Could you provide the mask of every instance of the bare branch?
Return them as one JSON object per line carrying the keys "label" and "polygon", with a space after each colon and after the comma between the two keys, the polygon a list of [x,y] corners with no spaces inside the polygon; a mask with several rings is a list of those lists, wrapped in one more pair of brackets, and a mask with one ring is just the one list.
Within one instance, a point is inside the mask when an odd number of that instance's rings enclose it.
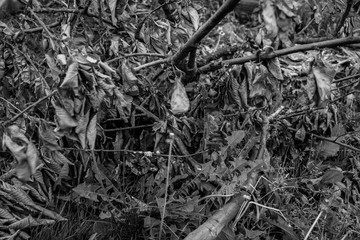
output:
{"label": "bare branch", "polygon": [[216,70],[221,68],[224,66],[229,66],[237,64],[242,64],[251,61],[269,59],[289,54],[297,52],[312,50],[329,47],[335,47],[347,45],[351,44],[360,43],[360,37],[346,37],[348,38],[343,38],[314,43],[303,45],[296,46],[284,49],[278,50],[273,52],[256,54],[249,56],[227,60],[221,62],[213,63],[208,64],[198,69],[202,73],[204,73]]}

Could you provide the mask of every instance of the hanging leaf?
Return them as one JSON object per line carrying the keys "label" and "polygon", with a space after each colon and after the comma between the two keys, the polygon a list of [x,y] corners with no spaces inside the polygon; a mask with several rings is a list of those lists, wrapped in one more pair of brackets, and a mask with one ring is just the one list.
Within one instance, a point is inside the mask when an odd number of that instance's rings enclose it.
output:
{"label": "hanging leaf", "polygon": [[321,105],[330,100],[331,94],[331,84],[336,72],[334,69],[329,66],[328,66],[318,57],[316,59],[312,68],[312,72],[314,75],[316,83],[317,89],[317,93],[319,98],[318,105]]}
{"label": "hanging leaf", "polygon": [[186,90],[182,83],[180,78],[177,78],[175,84],[174,90],[171,97],[171,111],[175,114],[181,114],[185,113],[189,110],[190,106],[190,102],[187,95]]}
{"label": "hanging leaf", "polygon": [[278,34],[278,27],[274,8],[273,3],[271,0],[265,0],[262,12],[262,15],[265,25],[266,32],[265,33],[266,38],[272,41],[275,39]]}

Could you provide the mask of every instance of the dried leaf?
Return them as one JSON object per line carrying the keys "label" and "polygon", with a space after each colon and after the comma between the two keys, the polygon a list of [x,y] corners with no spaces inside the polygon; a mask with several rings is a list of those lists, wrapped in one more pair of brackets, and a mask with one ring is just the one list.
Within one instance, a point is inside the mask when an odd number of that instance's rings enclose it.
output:
{"label": "dried leaf", "polygon": [[181,114],[185,113],[189,110],[190,106],[190,102],[187,95],[186,90],[181,81],[179,77],[176,81],[175,85],[174,90],[171,97],[171,111],[175,114]]}
{"label": "dried leaf", "polygon": [[267,59],[267,64],[269,72],[273,74],[272,75],[277,79],[280,80],[284,80],[284,78],[282,74],[279,58],[272,58],[268,60]]}
{"label": "dried leaf", "polygon": [[76,128],[75,129],[75,133],[77,133],[79,139],[82,147],[84,150],[86,147],[86,128],[88,124],[89,119],[90,109],[86,114],[82,114],[78,120],[78,124]]}
{"label": "dried leaf", "polygon": [[265,33],[267,38],[273,41],[276,37],[278,34],[278,27],[276,19],[275,10],[273,4],[271,0],[266,0],[264,4],[265,5],[263,8],[262,15],[265,26],[266,31]]}
{"label": "dried leaf", "polygon": [[72,118],[70,114],[63,108],[54,104],[53,105],[54,107],[56,112],[57,120],[59,129],[62,130],[74,127],[78,126],[76,120]]}
{"label": "dried leaf", "polygon": [[303,125],[296,131],[295,135],[295,139],[296,139],[303,142],[306,136],[306,132],[304,127]]}
{"label": "dried leaf", "polygon": [[83,184],[80,184],[74,188],[72,190],[80,196],[91,200],[95,202],[98,202],[98,195],[95,191],[100,187],[94,185],[88,184],[88,185],[85,183],[81,183]]}
{"label": "dried leaf", "polygon": [[[320,153],[320,154],[324,156],[325,158],[330,157],[336,156],[339,150],[340,150],[340,146],[337,144],[332,142],[326,141],[322,141],[317,148],[317,149]],[[335,137],[331,137],[332,140],[334,140],[337,138]]]}
{"label": "dried leaf", "polygon": [[35,219],[31,216],[28,216],[24,218],[7,226],[8,228],[17,230],[18,229],[22,229],[30,227],[40,226],[45,225],[51,225],[56,223],[56,221],[55,220],[43,219],[38,219],[40,218]]}
{"label": "dried leaf", "polygon": [[328,169],[323,176],[320,181],[321,184],[334,184],[341,181],[342,180],[344,176],[342,170],[340,169]]}
{"label": "dried leaf", "polygon": [[336,72],[335,71],[334,69],[329,66],[326,66],[324,62],[320,59],[317,58],[313,66],[312,71],[314,75],[316,81],[317,91],[319,98],[318,106],[319,105],[323,104],[327,101],[330,100],[331,94],[331,84]]}
{"label": "dried leaf", "polygon": [[77,95],[78,95],[79,86],[78,79],[78,73],[79,65],[77,62],[73,62],[69,67],[64,80],[60,86],[60,88],[68,88],[74,90],[76,96]]}
{"label": "dried leaf", "polygon": [[97,123],[97,114],[95,114],[90,121],[88,125],[87,132],[86,134],[89,147],[91,150],[95,149],[95,143],[97,131],[96,125]]}
{"label": "dried leaf", "polygon": [[57,138],[54,132],[50,127],[45,121],[40,121],[39,132],[39,136],[43,142],[43,146],[47,148],[51,151],[61,150],[59,149],[61,149],[57,142]]}
{"label": "dried leaf", "polygon": [[188,6],[186,9],[189,16],[192,24],[193,24],[195,31],[198,30],[199,26],[199,24],[200,18],[198,13],[196,9],[191,6]]}

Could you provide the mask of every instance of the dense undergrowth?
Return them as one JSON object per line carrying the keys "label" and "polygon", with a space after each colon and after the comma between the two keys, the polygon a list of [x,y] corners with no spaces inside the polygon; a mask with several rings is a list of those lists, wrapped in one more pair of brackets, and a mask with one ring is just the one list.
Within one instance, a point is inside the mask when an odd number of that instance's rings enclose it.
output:
{"label": "dense undergrowth", "polygon": [[348,1],[347,5],[334,1],[239,1],[227,1],[221,14],[221,1],[128,1],[32,2],[23,12],[0,19],[0,129],[2,149],[0,153],[1,173],[0,180],[0,236],[7,239],[285,239],[356,239],[360,236],[359,213],[359,154],[360,150],[359,117],[359,76],[360,62],[358,47],[358,1]]}

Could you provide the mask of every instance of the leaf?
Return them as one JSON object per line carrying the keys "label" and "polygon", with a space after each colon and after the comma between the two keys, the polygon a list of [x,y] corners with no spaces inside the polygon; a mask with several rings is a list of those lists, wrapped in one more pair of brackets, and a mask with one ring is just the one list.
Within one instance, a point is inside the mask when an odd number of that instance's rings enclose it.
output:
{"label": "leaf", "polygon": [[198,30],[199,26],[199,24],[200,18],[198,13],[196,9],[191,6],[188,6],[186,9],[189,16],[192,24],[193,24],[195,31]]}
{"label": "leaf", "polygon": [[97,123],[97,114],[95,114],[90,121],[88,125],[87,132],[86,134],[88,143],[90,149],[93,150],[95,149],[95,143],[97,131],[96,125]]}
{"label": "leaf", "polygon": [[227,152],[229,148],[232,149],[239,143],[242,141],[245,136],[245,131],[241,130],[238,130],[231,133],[233,134],[227,137],[226,138],[227,142],[228,142],[227,146],[221,148],[220,153],[221,159],[224,160],[225,160],[227,156]]}
{"label": "leaf", "polygon": [[299,236],[293,231],[291,227],[288,226],[288,225],[282,218],[278,217],[274,220],[263,216],[262,219],[263,219],[273,225],[279,228],[284,232],[285,236],[289,239],[296,240],[300,240]]}
{"label": "leaf", "polygon": [[69,98],[62,98],[62,104],[64,108],[70,115],[70,116],[74,116],[74,109],[75,105],[73,100]]}
{"label": "leaf", "polygon": [[319,58],[316,58],[316,59],[312,68],[312,72],[314,75],[316,83],[317,89],[317,93],[319,97],[318,105],[324,104],[326,101],[330,100],[331,94],[331,84],[336,72],[334,69],[329,66],[325,66],[327,65]]}
{"label": "leaf", "polygon": [[54,132],[50,127],[45,121],[40,121],[39,130],[39,136],[43,142],[43,146],[51,151],[61,150],[59,149],[61,149],[57,142],[57,138]]}
{"label": "leaf", "polygon": [[63,164],[75,165],[70,161],[70,160],[61,153],[58,151],[54,151],[53,153],[52,151],[52,156],[54,159],[55,160],[60,163]]}
{"label": "leaf", "polygon": [[245,236],[250,239],[260,239],[261,234],[262,235],[265,235],[266,233],[265,231],[255,230],[250,230],[246,228],[244,228],[246,233]]}
{"label": "leaf", "polygon": [[164,55],[166,55],[166,51],[164,49],[167,44],[165,42],[151,36],[150,39],[150,44],[157,53]]}
{"label": "leaf", "polygon": [[63,130],[69,128],[76,127],[77,125],[77,123],[64,108],[60,107],[55,104],[53,104],[54,107],[56,112],[57,120],[60,130]]}
{"label": "leaf", "polygon": [[89,119],[90,109],[86,114],[82,114],[78,120],[78,124],[76,128],[75,129],[75,133],[77,133],[79,139],[82,147],[84,150],[86,147],[86,132]]}
{"label": "leaf", "polygon": [[171,111],[175,114],[183,114],[187,112],[189,110],[190,106],[190,102],[186,92],[186,90],[179,77],[176,81],[173,93],[172,93],[170,105],[171,105]]}
{"label": "leaf", "polygon": [[26,145],[19,145],[15,142],[5,133],[3,137],[3,142],[5,146],[9,149],[17,161],[20,162],[24,161],[26,158]]}
{"label": "leaf", "polygon": [[[27,161],[26,161],[29,166],[30,171],[30,175],[34,174],[36,171],[36,170],[37,167],[40,163],[37,150],[34,144],[30,142],[29,141],[27,148],[26,154],[27,158]],[[24,181],[28,181],[29,179],[29,177],[24,178],[20,178],[19,175],[21,173],[17,172],[18,178],[24,180]]]}
{"label": "leaf", "polygon": [[79,196],[84,197],[91,200],[95,202],[97,202],[99,201],[97,197],[98,195],[98,194],[94,192],[100,187],[98,186],[93,185],[89,184],[84,183],[80,184],[74,188],[72,190],[79,195]]}
{"label": "leaf", "polygon": [[[338,144],[331,142],[323,140],[319,145],[318,144],[317,151],[326,158],[328,157],[332,157],[336,156],[339,150],[340,150],[340,146]],[[329,139],[335,140],[336,138],[337,137],[332,137]]]}
{"label": "leaf", "polygon": [[98,63],[100,67],[106,71],[107,73],[112,74],[116,73],[116,71],[110,66],[109,65],[109,64],[105,62],[99,61],[99,63]]}
{"label": "leaf", "polygon": [[271,74],[272,72],[272,74],[276,79],[280,80],[284,80],[284,78],[282,74],[279,58],[275,57],[277,58],[272,58],[266,61],[267,63],[268,69]]}
{"label": "leaf", "polygon": [[324,174],[320,181],[321,184],[334,184],[341,181],[342,180],[344,176],[342,170],[340,169],[328,169]]}
{"label": "leaf", "polygon": [[99,86],[100,86],[102,90],[104,90],[107,95],[109,96],[113,96],[113,91],[116,87],[114,83],[109,79],[105,78],[107,79],[100,79],[97,81]]}
{"label": "leaf", "polygon": [[116,10],[116,8],[117,0],[109,0],[108,2],[111,14],[112,23],[115,25],[117,25]]}
{"label": "leaf", "polygon": [[63,179],[68,179],[70,178],[69,173],[69,164],[65,163],[62,167],[59,173],[58,180],[59,181]]}
{"label": "leaf", "polygon": [[25,191],[19,188],[4,182],[2,182],[2,184],[1,188],[6,192],[12,196],[14,200],[15,200],[29,206],[33,206],[36,205],[33,201]]}
{"label": "leaf", "polygon": [[266,32],[265,33],[266,38],[270,39],[272,41],[275,39],[278,34],[278,27],[276,19],[275,10],[273,4],[271,0],[265,0],[265,1],[262,12],[263,22],[264,20]]}
{"label": "leaf", "polygon": [[68,69],[64,80],[60,86],[60,88],[68,88],[74,90],[76,96],[77,95],[78,95],[79,86],[78,79],[78,73],[79,65],[77,62],[73,62],[69,67]]}
{"label": "leaf", "polygon": [[119,88],[115,88],[114,92],[117,98],[116,105],[116,107],[118,111],[121,118],[126,122],[128,121],[128,116],[129,116],[131,112],[131,108],[133,100],[133,97],[127,95],[122,93]]}
{"label": "leaf", "polygon": [[3,219],[15,219],[15,218],[12,213],[11,213],[7,210],[3,208],[0,208],[0,217]]}
{"label": "leaf", "polygon": [[55,220],[45,219],[38,219],[40,218],[35,219],[31,216],[28,216],[24,218],[7,226],[8,228],[17,230],[18,229],[22,229],[30,227],[40,226],[45,225],[51,225],[56,223],[56,221]]}
{"label": "leaf", "polygon": [[299,140],[299,141],[303,142],[306,136],[306,132],[304,127],[303,125],[296,131],[295,135],[295,139]]}
{"label": "leaf", "polygon": [[4,134],[3,139],[4,145],[10,150],[17,161],[17,165],[15,169],[16,170],[16,174],[19,179],[23,181],[29,181],[32,174],[36,173],[36,168],[39,163],[39,161],[36,146],[32,143],[31,143],[16,125],[13,125],[7,128],[7,130],[11,135],[10,137],[7,133]]}

